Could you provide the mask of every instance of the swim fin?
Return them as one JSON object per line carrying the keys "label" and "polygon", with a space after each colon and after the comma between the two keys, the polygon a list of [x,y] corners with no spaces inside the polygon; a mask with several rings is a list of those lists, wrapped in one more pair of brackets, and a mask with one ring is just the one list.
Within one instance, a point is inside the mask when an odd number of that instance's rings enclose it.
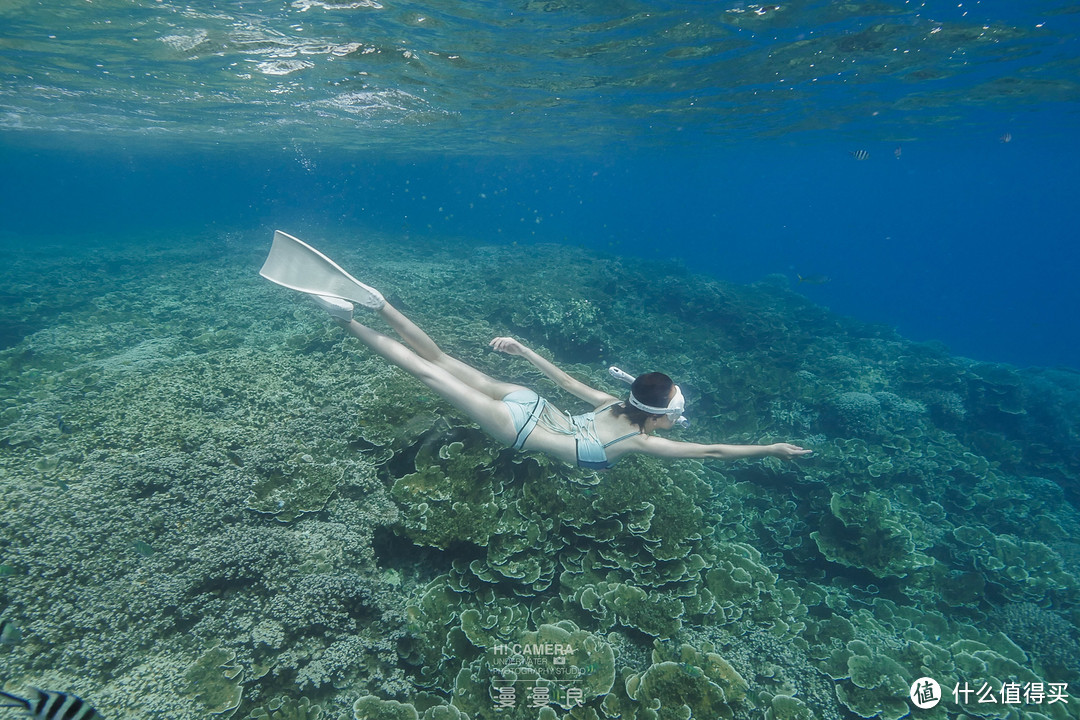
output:
{"label": "swim fin", "polygon": [[333,261],[314,248],[300,240],[281,231],[275,231],[272,247],[260,273],[264,278],[288,288],[311,294],[344,299],[374,310],[381,309],[385,303],[383,296],[376,290],[358,281]]}

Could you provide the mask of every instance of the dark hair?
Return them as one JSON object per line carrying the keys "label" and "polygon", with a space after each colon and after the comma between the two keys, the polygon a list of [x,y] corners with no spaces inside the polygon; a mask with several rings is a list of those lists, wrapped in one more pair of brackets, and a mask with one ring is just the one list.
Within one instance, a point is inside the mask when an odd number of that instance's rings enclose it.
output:
{"label": "dark hair", "polygon": [[[637,377],[631,386],[631,392],[637,400],[644,404],[654,407],[667,407],[674,383],[670,377],[665,374],[657,372],[650,372]],[[648,418],[658,416],[635,407],[626,401],[612,408],[612,413],[618,417],[625,417],[632,423],[643,429]]]}

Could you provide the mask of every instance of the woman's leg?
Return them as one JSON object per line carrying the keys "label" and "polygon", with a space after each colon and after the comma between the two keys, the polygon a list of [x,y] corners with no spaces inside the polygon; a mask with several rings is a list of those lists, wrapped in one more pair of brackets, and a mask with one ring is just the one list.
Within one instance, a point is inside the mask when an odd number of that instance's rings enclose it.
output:
{"label": "woman's leg", "polygon": [[496,400],[500,400],[513,391],[522,389],[522,386],[497,380],[461,361],[443,352],[431,338],[408,318],[386,301],[378,313],[421,358],[445,370],[462,382]]}
{"label": "woman's leg", "polygon": [[[397,341],[353,320],[348,323],[342,323],[346,330],[378,354],[414,376],[439,395],[477,422],[484,431],[503,444],[512,444],[517,434],[510,413],[505,404],[458,377],[447,368],[413,352]],[[444,354],[417,328],[418,332],[444,357],[450,357]]]}

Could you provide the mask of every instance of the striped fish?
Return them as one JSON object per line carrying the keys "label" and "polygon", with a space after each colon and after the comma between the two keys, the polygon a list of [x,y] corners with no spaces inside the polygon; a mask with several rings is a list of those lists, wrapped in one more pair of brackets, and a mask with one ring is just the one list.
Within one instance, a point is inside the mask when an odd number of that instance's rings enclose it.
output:
{"label": "striped fish", "polygon": [[864,149],[860,149],[855,151],[850,151],[849,154],[855,159],[860,161],[865,160],[869,158],[869,152]]}
{"label": "striped fish", "polygon": [[80,698],[74,695],[60,692],[48,691],[32,688],[35,695],[34,699],[23,698],[0,690],[0,697],[9,702],[0,705],[0,707],[21,708],[25,711],[27,717],[37,720],[102,720],[101,715],[93,708]]}

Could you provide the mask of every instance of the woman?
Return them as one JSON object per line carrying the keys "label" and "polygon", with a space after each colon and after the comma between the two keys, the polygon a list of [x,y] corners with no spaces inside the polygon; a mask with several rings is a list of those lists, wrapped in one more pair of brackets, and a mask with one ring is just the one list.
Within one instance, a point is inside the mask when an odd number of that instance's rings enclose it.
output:
{"label": "woman", "polygon": [[627,453],[642,453],[659,457],[736,459],[772,456],[789,460],[812,452],[792,444],[748,445],[701,444],[671,440],[655,436],[655,431],[672,429],[683,413],[684,401],[679,388],[663,373],[650,373],[636,378],[626,402],[575,379],[513,338],[497,336],[489,345],[497,351],[525,358],[563,389],[594,406],[593,412],[575,416],[559,412],[533,391],[519,385],[499,381],[443,352],[424,332],[383,298],[377,290],[358,283],[371,297],[362,304],[379,314],[404,341],[405,345],[354,320],[352,304],[341,299],[311,294],[315,301],[341,323],[347,331],[384,358],[408,372],[478,423],[485,432],[507,446],[544,453],[565,462],[592,469],[608,469]]}

